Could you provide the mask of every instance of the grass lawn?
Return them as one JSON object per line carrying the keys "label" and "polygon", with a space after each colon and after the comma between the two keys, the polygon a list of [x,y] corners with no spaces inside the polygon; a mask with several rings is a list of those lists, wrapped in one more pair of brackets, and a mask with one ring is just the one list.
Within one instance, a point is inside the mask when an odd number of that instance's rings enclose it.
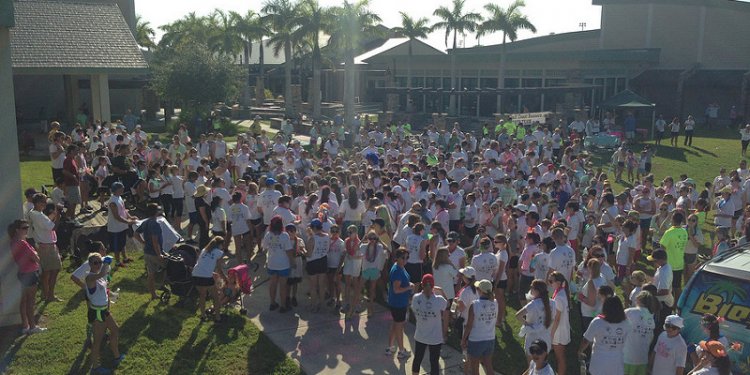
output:
{"label": "grass lawn", "polygon": [[[112,287],[122,289],[120,299],[111,311],[121,326],[121,348],[130,354],[121,367],[123,373],[154,374],[168,373],[267,374],[298,374],[300,369],[266,338],[252,323],[236,314],[229,314],[228,321],[220,325],[200,322],[194,310],[149,303],[143,280],[143,264],[139,258],[135,263],[115,275]],[[50,328],[48,332],[26,338],[16,353],[9,371],[16,374],[78,373],[87,368],[88,353],[82,351],[85,328],[85,305],[81,294],[68,278],[71,269],[60,276],[58,294],[67,301],[40,307],[43,324]],[[668,138],[658,149],[653,164],[653,172],[658,181],[669,175],[677,178],[682,172],[695,179],[699,185],[714,179],[720,167],[736,168],[740,158],[739,136],[735,130],[720,129],[712,132],[699,131],[693,143],[694,147],[670,147]],[[520,326],[513,316],[519,307],[519,302],[509,300],[507,311],[508,327],[497,332],[497,345],[494,358],[495,369],[505,374],[520,374],[527,366],[523,349],[523,339],[517,336]],[[22,184],[26,187],[50,183],[49,161],[30,161],[21,162]],[[574,357],[581,337],[578,311],[576,307],[570,312],[573,340],[568,347],[568,373],[578,374],[578,360]],[[594,162],[606,171],[609,166],[610,152],[595,155]],[[112,360],[108,350],[104,350],[106,365]],[[618,191],[630,184],[619,184],[615,185]],[[633,150],[639,150],[643,145],[635,145]],[[648,269],[649,265],[641,263],[641,267]]]}

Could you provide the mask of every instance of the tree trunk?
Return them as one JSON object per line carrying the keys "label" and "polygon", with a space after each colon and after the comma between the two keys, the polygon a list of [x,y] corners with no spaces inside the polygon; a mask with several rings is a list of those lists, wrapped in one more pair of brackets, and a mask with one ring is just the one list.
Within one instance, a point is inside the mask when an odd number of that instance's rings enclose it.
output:
{"label": "tree trunk", "polygon": [[449,102],[449,108],[448,112],[451,116],[455,115],[456,111],[456,99],[455,90],[457,90],[456,85],[455,62],[455,49],[451,50],[450,63],[451,84]]}
{"label": "tree trunk", "polygon": [[313,73],[312,86],[311,88],[312,94],[309,100],[312,101],[313,114],[313,118],[318,119],[321,117],[321,62],[320,51],[316,48],[318,50],[313,52],[312,61],[313,69]]}
{"label": "tree trunk", "polygon": [[265,99],[265,87],[264,64],[264,49],[263,40],[264,39],[260,38],[259,43],[259,67],[258,78],[256,81],[256,88],[257,92],[261,93],[262,97],[256,99],[256,103],[263,103]]}
{"label": "tree trunk", "polygon": [[284,46],[285,64],[285,84],[284,93],[285,113],[290,116],[295,115],[293,108],[291,94],[292,76],[293,60],[291,43],[286,41]]}
{"label": "tree trunk", "polygon": [[[412,89],[412,53],[413,55],[412,46],[412,40],[410,39],[408,43],[408,51],[407,74],[407,89]],[[413,109],[411,103],[411,90],[407,90],[406,107],[407,111],[411,111]]]}
{"label": "tree trunk", "polygon": [[345,71],[344,100],[345,120],[345,126],[351,126],[354,118],[354,93],[355,89],[354,72],[354,57],[353,52],[351,49],[346,52]]}
{"label": "tree trunk", "polygon": [[246,41],[244,45],[243,51],[243,55],[245,67],[248,74],[247,79],[247,85],[251,85],[251,79],[250,68],[251,66],[249,60],[251,45],[250,46],[250,41]]}
{"label": "tree trunk", "polygon": [[[498,82],[497,87],[500,89],[505,88],[504,81],[505,77],[506,63],[506,39],[504,33],[503,38],[500,60],[500,66],[498,78]],[[497,95],[497,113],[502,113],[502,93]]]}

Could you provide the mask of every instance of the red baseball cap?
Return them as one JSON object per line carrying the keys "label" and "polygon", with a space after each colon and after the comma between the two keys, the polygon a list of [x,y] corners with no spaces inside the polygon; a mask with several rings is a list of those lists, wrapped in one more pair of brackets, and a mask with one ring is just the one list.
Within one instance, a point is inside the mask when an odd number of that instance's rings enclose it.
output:
{"label": "red baseball cap", "polygon": [[423,285],[428,284],[431,286],[434,286],[435,284],[434,278],[432,274],[426,274],[422,277],[422,281],[421,282]]}

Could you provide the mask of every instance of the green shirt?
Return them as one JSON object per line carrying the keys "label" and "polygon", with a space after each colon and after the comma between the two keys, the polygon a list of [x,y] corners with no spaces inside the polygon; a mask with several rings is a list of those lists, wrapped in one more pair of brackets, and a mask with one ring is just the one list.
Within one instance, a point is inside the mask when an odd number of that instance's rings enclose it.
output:
{"label": "green shirt", "polygon": [[667,261],[673,271],[680,271],[684,269],[684,252],[688,237],[686,229],[682,227],[675,227],[673,226],[664,233],[659,242],[664,248],[668,256]]}

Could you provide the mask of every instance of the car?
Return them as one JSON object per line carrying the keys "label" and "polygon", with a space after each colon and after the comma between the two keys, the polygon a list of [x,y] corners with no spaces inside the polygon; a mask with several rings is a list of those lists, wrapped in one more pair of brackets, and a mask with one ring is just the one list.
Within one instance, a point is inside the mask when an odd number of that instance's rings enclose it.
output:
{"label": "car", "polygon": [[687,283],[677,303],[678,314],[684,319],[683,337],[689,345],[698,343],[706,338],[700,323],[703,314],[712,314],[722,319],[721,332],[733,348],[726,348],[732,363],[732,373],[737,374],[750,374],[750,319],[750,244],[744,244],[728,250],[704,263],[694,274]]}

